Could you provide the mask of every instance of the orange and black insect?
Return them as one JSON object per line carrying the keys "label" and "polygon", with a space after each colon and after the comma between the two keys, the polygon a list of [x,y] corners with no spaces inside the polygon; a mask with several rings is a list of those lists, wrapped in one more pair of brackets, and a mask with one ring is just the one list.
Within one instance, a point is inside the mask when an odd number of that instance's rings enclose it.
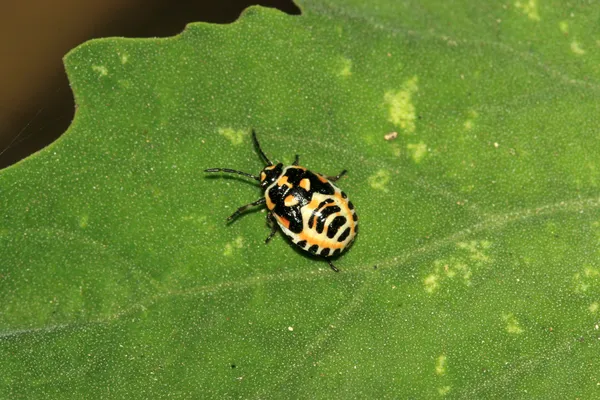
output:
{"label": "orange and black insect", "polygon": [[338,180],[345,174],[346,170],[333,177],[328,177],[311,171],[298,165],[299,155],[295,155],[295,160],[291,166],[285,166],[281,163],[273,164],[262,150],[253,130],[252,137],[259,154],[267,165],[258,176],[227,168],[208,168],[204,172],[222,172],[238,174],[258,180],[265,196],[238,209],[226,220],[232,220],[251,207],[266,204],[268,209],[267,222],[271,227],[271,231],[264,243],[269,242],[276,232],[278,226],[282,231],[295,245],[312,254],[324,258],[335,272],[340,272],[329,259],[340,254],[352,244],[358,232],[358,218],[353,204],[344,192],[332,183]]}

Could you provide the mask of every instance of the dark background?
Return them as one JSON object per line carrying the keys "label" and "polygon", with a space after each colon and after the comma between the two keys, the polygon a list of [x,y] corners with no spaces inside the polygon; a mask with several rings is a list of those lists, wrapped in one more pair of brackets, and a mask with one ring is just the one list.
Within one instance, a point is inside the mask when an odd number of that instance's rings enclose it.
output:
{"label": "dark background", "polygon": [[198,21],[217,23],[229,23],[236,20],[244,9],[253,4],[276,8],[289,14],[298,15],[301,10],[289,0],[203,0],[179,2],[159,0],[1,0],[0,11],[0,133],[0,169],[13,164],[49,144],[61,135],[69,126],[74,114],[74,102],[61,59],[69,50],[90,39],[115,36],[132,37],[162,37],[171,36],[181,32],[187,23]]}

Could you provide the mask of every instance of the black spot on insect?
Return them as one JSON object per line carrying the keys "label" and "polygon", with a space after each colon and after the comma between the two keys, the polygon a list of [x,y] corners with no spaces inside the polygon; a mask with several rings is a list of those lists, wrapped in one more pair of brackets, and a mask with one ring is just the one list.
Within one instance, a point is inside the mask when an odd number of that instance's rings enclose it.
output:
{"label": "black spot on insect", "polygon": [[344,199],[348,198],[347,197],[346,193],[342,191],[341,194]]}
{"label": "black spot on insect", "polygon": [[296,242],[297,246],[298,246],[302,248],[304,248],[306,246],[307,242],[306,240],[301,240],[303,241],[299,241],[297,244]]}
{"label": "black spot on insect", "polygon": [[312,227],[314,223],[314,221],[320,209],[326,205],[335,202],[331,199],[327,199],[323,201],[322,201],[314,211],[313,209],[313,211],[310,218],[309,217],[308,226],[311,227]]}
{"label": "black spot on insect", "polygon": [[353,215],[353,221],[356,221],[354,222],[358,221],[358,216],[355,212]]}
{"label": "black spot on insect", "polygon": [[325,248],[321,251],[321,255],[325,257],[329,255],[330,251],[330,249],[329,248]]}
{"label": "black spot on insect", "polygon": [[312,245],[308,250],[308,252],[313,253],[311,254],[316,254],[316,253],[318,250],[319,246],[315,244],[316,245]]}
{"label": "black spot on insect", "polygon": [[336,248],[332,254],[333,258],[334,257],[340,254],[341,253],[341,249],[337,248],[337,250]]}
{"label": "black spot on insect", "polygon": [[332,214],[340,212],[341,210],[339,206],[328,206],[319,215],[316,229],[318,233],[322,233],[324,229],[324,225],[326,221],[327,218]]}
{"label": "black spot on insect", "polygon": [[354,208],[354,206],[352,202],[350,200],[348,203],[348,208],[351,210],[355,209]]}
{"label": "black spot on insect", "polygon": [[341,216],[336,216],[331,223],[328,228],[327,235],[329,238],[333,238],[337,233],[340,227],[341,227],[345,224],[346,224],[347,220],[345,217]]}
{"label": "black spot on insect", "polygon": [[348,227],[340,236],[338,239],[338,242],[343,242],[349,235],[351,231],[350,227]]}

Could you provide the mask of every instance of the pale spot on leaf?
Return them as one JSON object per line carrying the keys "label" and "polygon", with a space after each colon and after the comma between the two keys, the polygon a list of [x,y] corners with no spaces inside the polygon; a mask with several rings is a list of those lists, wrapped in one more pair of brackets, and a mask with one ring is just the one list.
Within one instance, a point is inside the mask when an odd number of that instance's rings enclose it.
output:
{"label": "pale spot on leaf", "polygon": [[474,110],[470,110],[469,113],[468,118],[465,120],[464,125],[466,131],[473,129],[475,121],[478,117],[479,116],[478,112]]}
{"label": "pale spot on leaf", "polygon": [[436,363],[435,370],[436,374],[442,376],[446,374],[446,361],[447,359],[446,355],[442,354],[437,358]]}
{"label": "pale spot on leaf", "polygon": [[416,116],[415,107],[412,101],[412,96],[418,89],[417,83],[419,79],[415,76],[404,82],[401,89],[397,91],[387,91],[384,96],[384,101],[388,108],[388,120],[396,126],[408,133],[413,133],[416,129],[415,124]]}
{"label": "pale spot on leaf", "polygon": [[569,25],[567,21],[560,21],[559,23],[559,27],[560,31],[564,34],[568,34],[569,30]]}
{"label": "pale spot on leaf", "polygon": [[348,77],[353,74],[352,73],[352,62],[351,60],[346,58],[342,58],[342,67],[339,73],[340,76],[344,77]]}
{"label": "pale spot on leaf", "polygon": [[586,53],[586,52],[576,40],[573,40],[570,45],[571,50],[574,54],[578,55],[582,55]]}
{"label": "pale spot on leaf", "polygon": [[99,73],[99,77],[107,76],[108,74],[108,69],[104,66],[92,66],[92,69],[97,72]]}
{"label": "pale spot on leaf", "polygon": [[426,155],[428,150],[427,151],[427,146],[422,142],[421,142],[417,144],[407,144],[407,149],[410,153],[412,158],[415,163],[419,163]]}
{"label": "pale spot on leaf", "polygon": [[596,313],[600,307],[598,302],[593,302],[588,308],[589,312],[592,313]]}
{"label": "pale spot on leaf", "polygon": [[574,289],[575,293],[582,293],[588,291],[588,289],[594,285],[598,285],[600,281],[600,270],[589,266],[584,267],[582,272],[578,272],[573,275]]}
{"label": "pale spot on leaf", "polygon": [[387,170],[380,169],[373,175],[368,178],[369,185],[374,189],[379,190],[386,192],[388,191],[387,187],[386,187],[390,180],[390,174]]}
{"label": "pale spot on leaf", "polygon": [[503,320],[504,320],[506,324],[505,328],[508,333],[513,334],[521,334],[523,331],[523,327],[522,329],[519,322],[516,318],[512,313],[508,313],[503,315]]}
{"label": "pale spot on leaf", "polygon": [[451,390],[451,386],[447,385],[438,388],[438,394],[442,396],[446,396],[450,391]]}
{"label": "pale spot on leaf", "polygon": [[238,237],[231,243],[227,243],[224,250],[223,255],[226,256],[230,256],[232,255],[234,250],[243,248],[243,239],[242,237]]}
{"label": "pale spot on leaf", "polygon": [[243,143],[244,139],[244,138],[247,134],[245,131],[241,130],[235,130],[232,128],[219,128],[218,133],[226,138],[234,145],[239,145]]}
{"label": "pale spot on leaf", "polygon": [[536,21],[540,21],[540,16],[538,11],[538,7],[537,0],[526,0],[520,1],[520,0],[515,2],[515,8],[519,10],[524,14],[531,20]]}
{"label": "pale spot on leaf", "polygon": [[430,274],[424,279],[424,283],[425,289],[428,293],[432,293],[439,288],[439,284],[438,282],[439,276],[435,274]]}
{"label": "pale spot on leaf", "polygon": [[433,262],[433,272],[428,275],[424,281],[424,288],[428,293],[432,293],[438,289],[443,282],[462,282],[466,287],[472,284],[471,279],[474,272],[492,263],[492,258],[487,253],[487,249],[491,248],[491,242],[486,240],[478,241],[460,242],[455,245],[459,251],[445,259],[438,259]]}

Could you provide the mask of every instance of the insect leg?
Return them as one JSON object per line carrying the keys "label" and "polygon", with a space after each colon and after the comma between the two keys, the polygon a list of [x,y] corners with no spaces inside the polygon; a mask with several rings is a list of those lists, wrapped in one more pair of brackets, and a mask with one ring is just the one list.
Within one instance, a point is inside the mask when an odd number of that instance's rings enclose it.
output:
{"label": "insect leg", "polygon": [[346,174],[347,170],[344,170],[337,175],[333,177],[327,177],[327,179],[333,182],[337,181],[339,179]]}
{"label": "insect leg", "polygon": [[325,259],[328,263],[331,268],[334,272],[339,272],[339,269],[333,265],[333,264],[329,259]]}
{"label": "insect leg", "polygon": [[273,214],[274,213],[270,212],[267,215],[267,224],[271,227],[271,231],[269,235],[265,240],[265,244],[268,244],[277,231],[277,225],[273,218]]}
{"label": "insect leg", "polygon": [[296,166],[299,165],[299,155],[297,154],[296,153],[294,161],[292,165]]}
{"label": "insect leg", "polygon": [[230,221],[238,216],[247,209],[254,206],[260,205],[265,203],[266,201],[264,197],[259,198],[261,199],[256,200],[256,201],[243,206],[237,209],[232,215],[227,218],[227,221]]}

